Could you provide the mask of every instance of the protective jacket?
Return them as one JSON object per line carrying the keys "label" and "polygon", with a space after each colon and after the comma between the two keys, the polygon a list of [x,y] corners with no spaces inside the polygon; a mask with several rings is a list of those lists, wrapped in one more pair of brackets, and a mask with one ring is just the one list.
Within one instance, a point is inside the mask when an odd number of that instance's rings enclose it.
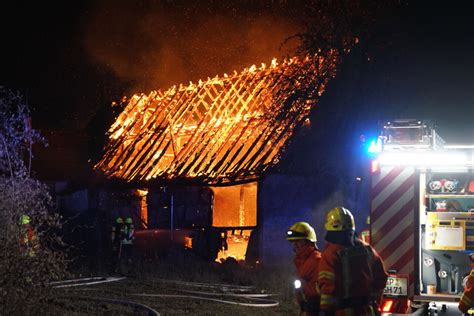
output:
{"label": "protective jacket", "polygon": [[365,229],[360,232],[360,239],[366,243],[369,244],[371,244],[370,231],[369,229]]}
{"label": "protective jacket", "polygon": [[319,273],[318,282],[321,294],[321,310],[328,312],[335,312],[335,316],[351,315],[366,316],[373,315],[379,315],[377,305],[380,301],[386,283],[387,277],[382,260],[375,250],[369,245],[354,236],[352,244],[339,244],[328,241],[323,252],[319,268]]}
{"label": "protective jacket", "polygon": [[474,307],[474,264],[471,264],[471,271],[469,276],[468,277],[464,291],[464,292],[460,300],[458,307],[461,312],[466,313],[470,309],[468,308]]}
{"label": "protective jacket", "polygon": [[125,237],[125,228],[123,223],[117,223],[112,227],[111,238],[112,244],[114,248],[118,247],[122,242],[122,241]]}
{"label": "protective jacket", "polygon": [[35,256],[38,249],[38,241],[36,235],[36,234],[33,228],[30,224],[27,224],[20,227],[20,238],[19,242],[20,246],[20,251],[21,253],[31,257]]}
{"label": "protective jacket", "polygon": [[134,236],[134,228],[133,224],[125,224],[124,229],[124,237],[122,240],[122,244],[127,245],[131,245],[133,244]]}
{"label": "protective jacket", "polygon": [[318,269],[321,258],[321,254],[319,250],[315,248],[313,244],[306,244],[299,249],[295,256],[294,262],[296,267],[298,277],[302,283],[302,287],[303,295],[297,295],[296,299],[301,308],[301,310],[309,315],[316,315],[319,311],[319,307],[320,295],[317,289]]}

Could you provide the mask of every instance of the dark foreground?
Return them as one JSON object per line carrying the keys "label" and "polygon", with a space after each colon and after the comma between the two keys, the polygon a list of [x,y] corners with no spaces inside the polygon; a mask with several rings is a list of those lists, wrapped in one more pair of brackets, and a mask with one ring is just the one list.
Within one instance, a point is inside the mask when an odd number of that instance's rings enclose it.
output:
{"label": "dark foreground", "polygon": [[[230,260],[223,264],[205,262],[190,254],[181,254],[146,262],[139,262],[132,266],[122,266],[122,274],[110,274],[92,271],[83,271],[75,273],[78,279],[96,277],[92,279],[56,284],[55,296],[48,303],[49,315],[156,315],[151,311],[156,311],[160,315],[298,315],[298,308],[293,302],[292,287],[292,268],[247,267]],[[105,277],[114,277],[123,279],[105,279]],[[84,285],[88,282],[99,282],[96,284]]]}

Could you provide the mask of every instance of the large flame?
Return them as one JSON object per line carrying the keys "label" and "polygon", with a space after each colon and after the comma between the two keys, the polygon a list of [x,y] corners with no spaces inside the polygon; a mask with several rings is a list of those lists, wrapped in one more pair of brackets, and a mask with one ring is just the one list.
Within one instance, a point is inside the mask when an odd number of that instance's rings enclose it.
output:
{"label": "large flame", "polygon": [[[309,110],[323,92],[328,81],[334,76],[339,58],[333,51],[325,58],[319,55],[301,59],[294,57],[279,63],[274,58],[270,65],[252,66],[239,73],[226,74],[195,83],[191,82],[187,85],[174,86],[165,91],[153,91],[149,94],[133,95],[127,105],[109,130],[109,140],[105,154],[96,167],[104,172],[106,176],[140,182],[155,179],[190,179],[212,184],[257,178],[266,169],[278,162],[281,151],[291,136],[295,126],[309,115]],[[303,97],[292,93],[291,86],[307,93]]]}

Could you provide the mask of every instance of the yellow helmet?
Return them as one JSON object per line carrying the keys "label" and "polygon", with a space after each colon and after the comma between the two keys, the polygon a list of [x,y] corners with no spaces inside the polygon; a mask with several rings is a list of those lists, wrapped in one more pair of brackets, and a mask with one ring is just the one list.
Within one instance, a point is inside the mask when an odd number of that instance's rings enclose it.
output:
{"label": "yellow helmet", "polygon": [[325,229],[328,231],[336,231],[355,230],[355,224],[353,216],[350,211],[343,207],[335,207],[328,212],[326,218]]}
{"label": "yellow helmet", "polygon": [[313,227],[309,224],[305,222],[297,222],[291,226],[287,232],[286,237],[288,241],[302,240],[304,239],[308,240],[312,242],[316,242],[317,240],[315,231]]}
{"label": "yellow helmet", "polygon": [[25,214],[24,214],[20,216],[20,223],[21,225],[25,225],[29,224],[31,219],[29,218],[31,217]]}

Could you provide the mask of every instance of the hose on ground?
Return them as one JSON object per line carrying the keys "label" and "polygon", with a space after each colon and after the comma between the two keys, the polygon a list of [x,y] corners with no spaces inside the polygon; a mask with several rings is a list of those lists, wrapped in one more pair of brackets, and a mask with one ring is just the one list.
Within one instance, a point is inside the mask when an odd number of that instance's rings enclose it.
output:
{"label": "hose on ground", "polygon": [[202,287],[207,287],[214,288],[218,287],[223,288],[229,288],[246,290],[250,290],[255,289],[255,286],[244,286],[228,284],[214,283],[207,283],[193,282],[176,280],[162,279],[153,279],[153,281],[163,282],[166,283],[170,283],[189,286]]}
{"label": "hose on ground", "polygon": [[73,283],[78,282],[89,281],[93,280],[94,281],[100,280],[104,280],[107,278],[105,277],[88,277],[84,278],[70,279],[66,280],[54,281],[49,283],[50,285],[59,284]]}
{"label": "hose on ground", "polygon": [[274,294],[254,293],[241,294],[229,293],[224,293],[206,292],[200,291],[182,290],[178,290],[178,291],[186,293],[195,294],[205,295],[214,296],[225,296],[242,297],[246,298],[247,297],[258,298],[262,298],[272,296],[274,296]]}
{"label": "hose on ground", "polygon": [[252,298],[248,297],[249,300],[259,301],[259,303],[249,303],[224,300],[208,297],[189,295],[162,294],[150,294],[143,293],[139,294],[131,294],[131,295],[143,297],[169,298],[181,298],[194,299],[210,301],[228,304],[244,306],[253,307],[275,307],[279,305],[279,302],[274,300],[265,300],[258,298]]}
{"label": "hose on ground", "polygon": [[[164,279],[153,279],[156,281],[175,284],[176,285],[184,285],[188,287],[196,287],[214,289],[218,289],[222,291],[222,293],[201,291],[196,291],[177,289],[177,291],[190,294],[192,295],[172,294],[150,294],[146,293],[138,294],[131,294],[135,296],[165,298],[186,298],[210,301],[228,304],[253,307],[275,307],[279,305],[278,301],[272,299],[268,299],[269,296],[273,296],[273,294],[255,293],[236,294],[235,292],[247,292],[255,289],[255,286],[242,286],[229,284],[211,283],[190,282]],[[253,303],[240,302],[210,297],[208,296],[222,296],[239,298],[253,301]]]}
{"label": "hose on ground", "polygon": [[[268,299],[274,294],[256,293],[241,293],[248,292],[256,288],[253,286],[242,286],[229,284],[209,283],[191,282],[174,280],[156,279],[154,281],[169,283],[176,285],[183,285],[189,287],[196,287],[221,290],[221,292],[194,291],[188,290],[176,289],[177,291],[190,294],[192,295],[182,294],[170,294],[148,293],[128,293],[128,295],[144,297],[167,298],[183,298],[210,301],[226,304],[254,307],[275,307],[279,305],[279,302],[273,299]],[[120,281],[125,279],[125,277],[93,277],[91,278],[85,278],[52,282],[49,284],[55,284],[54,288],[67,288],[99,284]],[[211,296],[223,296],[249,300],[252,303],[246,302],[242,302],[216,298]],[[112,300],[98,297],[81,297],[83,299]],[[119,300],[113,300],[111,301],[124,302],[132,304],[140,304],[131,301]],[[72,289],[75,290],[102,290],[97,288]],[[107,291],[116,294],[124,294]],[[92,281],[90,282],[83,282],[85,281]]]}
{"label": "hose on ground", "polygon": [[[105,283],[116,282],[125,279],[125,277],[91,277],[93,278],[89,278],[77,279],[60,281],[52,282],[49,284],[54,284],[53,288],[63,288],[93,285]],[[90,281],[88,280],[93,280],[90,282],[82,282],[85,281]]]}

